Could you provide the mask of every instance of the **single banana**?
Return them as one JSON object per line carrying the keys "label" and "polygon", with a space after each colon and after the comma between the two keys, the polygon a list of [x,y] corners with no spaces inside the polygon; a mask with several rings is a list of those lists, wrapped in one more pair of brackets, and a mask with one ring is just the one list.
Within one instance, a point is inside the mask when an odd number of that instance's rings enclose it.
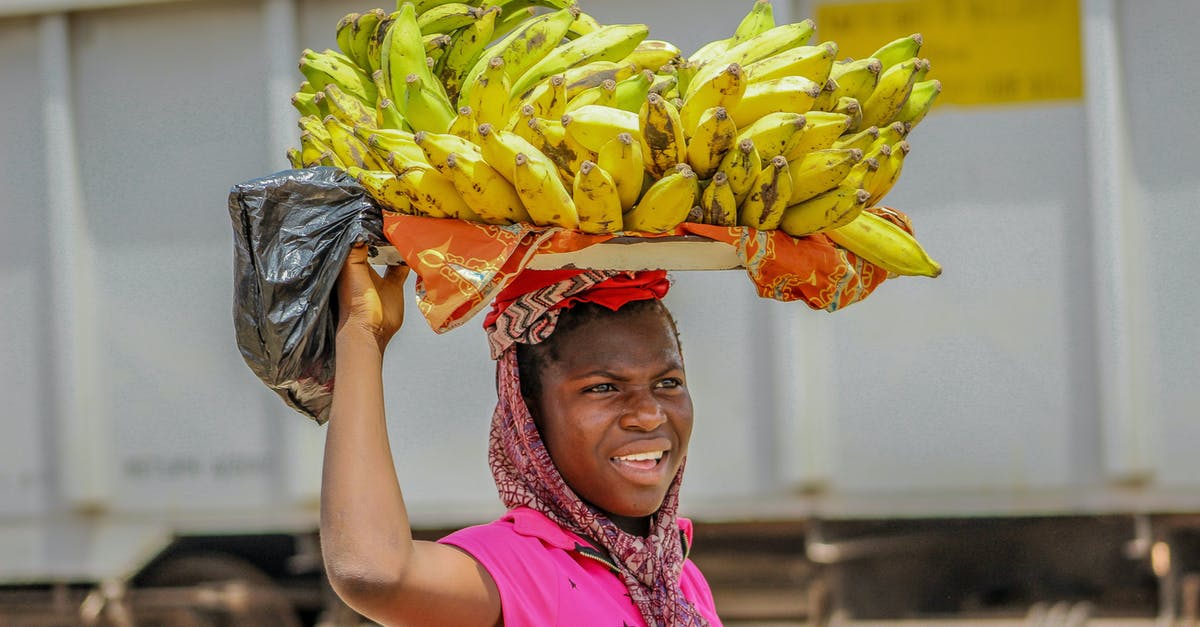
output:
{"label": "single banana", "polygon": [[917,60],[917,67],[914,73],[914,83],[925,81],[931,68],[931,60],[923,58]]}
{"label": "single banana", "polygon": [[674,74],[677,79],[677,85],[675,91],[675,95],[670,95],[663,93],[664,97],[673,97],[677,96],[681,97],[686,94],[689,87],[701,67],[687,60],[683,60],[674,66]]}
{"label": "single banana", "polygon": [[509,86],[504,57],[494,56],[488,60],[486,70],[477,75],[471,88],[467,93],[466,105],[471,107],[479,123],[490,123],[494,125],[504,125],[508,120]]}
{"label": "single banana", "polygon": [[458,102],[466,75],[478,62],[494,35],[497,17],[501,11],[498,7],[489,7],[479,18],[457,33],[441,58],[437,74],[445,87],[447,94],[452,102]]}
{"label": "single banana", "polygon": [[565,83],[566,96],[568,101],[584,91],[600,85],[606,80],[622,81],[636,74],[638,66],[626,61],[594,61],[586,64],[568,69],[562,73]]}
{"label": "single banana", "polygon": [[302,91],[299,91],[292,95],[291,102],[294,108],[303,116],[313,116],[321,118],[330,113],[327,111],[322,111],[321,107],[317,105],[316,94]]}
{"label": "single banana", "polygon": [[516,155],[514,159],[514,177],[513,184],[529,214],[533,223],[542,226],[558,226],[570,229],[579,229],[579,217],[571,194],[566,188],[559,176],[553,163],[538,151],[528,154],[523,152]]}
{"label": "single banana", "polygon": [[476,148],[475,153],[449,153],[446,159],[446,171],[451,177],[458,192],[480,217],[482,221],[493,224],[510,224],[518,222],[529,222],[530,218],[514,186],[485,161]]}
{"label": "single banana", "polygon": [[728,66],[704,84],[695,88],[685,100],[679,112],[686,137],[692,137],[704,112],[715,107],[722,107],[728,112],[739,105],[747,89],[747,81],[740,65],[735,63]]}
{"label": "single banana", "polygon": [[623,212],[633,208],[642,193],[646,174],[643,160],[641,143],[635,139],[633,134],[623,131],[605,143],[598,152],[596,161],[600,168],[609,173],[615,183]]}
{"label": "single banana", "polygon": [[661,96],[651,93],[639,111],[639,123],[640,133],[635,137],[641,142],[646,170],[656,178],[662,177],[677,165],[686,161],[686,141],[681,121],[676,107]]}
{"label": "single banana", "polygon": [[905,158],[912,148],[907,141],[902,140],[891,148],[890,154],[886,160],[880,159],[880,167],[873,178],[863,187],[871,194],[867,204],[873,206],[879,203],[893,187],[899,179]]}
{"label": "single banana", "polygon": [[912,90],[919,59],[910,59],[885,70],[880,76],[877,86],[867,99],[861,101],[863,113],[862,123],[866,125],[882,125],[891,122],[899,112]]}
{"label": "single banana", "polygon": [[[372,67],[371,48],[371,41],[380,22],[386,18],[387,14],[381,9],[376,8],[357,15],[350,25],[346,44],[349,48],[342,48],[343,52],[365,73],[369,74],[379,67]],[[338,44],[341,49],[342,41],[339,37]]]}
{"label": "single banana", "polygon": [[830,147],[846,132],[851,121],[849,117],[843,114],[818,111],[809,111],[804,114],[806,125],[799,143],[792,147],[791,151],[784,155],[789,161],[793,161],[812,151],[825,149]]}
{"label": "single banana", "polygon": [[644,69],[639,73],[616,83],[613,105],[620,109],[636,113],[640,109],[656,79],[656,75],[648,69]]}
{"label": "single banana", "polygon": [[[490,47],[464,78],[460,104],[468,104],[478,76],[486,70],[491,58],[497,56],[502,58],[507,80],[510,84],[552,51],[564,37],[577,13],[577,9],[562,9],[520,22],[515,28]],[[499,31],[503,28],[499,23],[495,30]],[[464,97],[468,99],[465,103],[461,101]],[[505,100],[509,99],[506,93]]]}
{"label": "single banana", "polygon": [[622,231],[623,225],[621,200],[615,183],[611,175],[598,166],[595,162],[588,160],[582,163],[574,179],[572,189],[572,197],[579,219],[579,230],[586,233],[609,233]]}
{"label": "single banana", "polygon": [[854,132],[861,126],[862,120],[862,108],[860,103],[855,99],[848,96],[840,98],[836,104],[832,107],[832,112],[846,115],[849,119],[849,123],[846,132]]}
{"label": "single banana", "polygon": [[879,147],[883,145],[891,146],[899,142],[905,138],[908,132],[908,128],[906,124],[902,122],[892,122],[894,123],[879,127],[879,133],[876,139],[872,143],[870,147],[865,150],[868,156],[874,156],[873,152],[877,152]]}
{"label": "single banana", "polygon": [[766,115],[777,112],[786,112],[801,113],[809,111],[817,96],[821,93],[822,85],[800,76],[790,76],[757,83],[752,83],[747,86],[744,94],[736,106],[730,109],[730,115],[739,128],[747,126]]}
{"label": "single banana", "polygon": [[693,136],[687,141],[687,161],[701,179],[711,178],[716,172],[725,154],[737,144],[738,129],[723,107],[713,107],[702,114]]}
{"label": "single banana", "polygon": [[386,160],[390,154],[393,161],[389,164],[395,167],[402,168],[415,164],[429,164],[428,158],[420,146],[415,142],[414,134],[405,131],[392,129],[379,129],[362,126],[356,126],[353,130],[354,134],[362,140],[374,151]]}
{"label": "single banana", "polygon": [[654,82],[651,86],[648,93],[655,93],[664,97],[675,97],[678,93],[678,88],[679,80],[675,72],[663,73],[656,74]]}
{"label": "single banana", "polygon": [[531,107],[534,116],[550,119],[559,119],[565,112],[568,100],[565,75],[559,74],[547,78],[536,86],[525,98],[520,101],[521,106],[517,108],[518,115],[522,108],[527,105]]}
{"label": "single banana", "polygon": [[584,106],[603,106],[607,108],[615,108],[616,94],[617,83],[611,79],[606,79],[601,85],[583,91],[573,98],[567,103],[566,110],[567,113]]}
{"label": "single banana", "polygon": [[302,169],[310,166],[304,162],[302,150],[295,147],[290,147],[286,149],[286,158],[293,169]]}
{"label": "single banana", "polygon": [[941,82],[937,78],[914,83],[909,97],[896,115],[894,119],[905,123],[912,127],[920,123],[931,109],[942,88]]}
{"label": "single banana", "polygon": [[623,60],[635,64],[641,70],[649,70],[656,73],[664,66],[676,62],[682,58],[682,51],[676,46],[668,41],[645,39]]}
{"label": "single banana", "polygon": [[408,75],[415,74],[421,79],[420,84],[431,90],[435,81],[429,68],[414,7],[411,3],[404,3],[399,10],[392,14],[393,20],[383,42],[381,68],[392,91],[390,98],[403,108],[402,104],[408,101],[406,92]]}
{"label": "single banana", "polygon": [[390,98],[381,98],[376,105],[377,121],[380,128],[396,129],[409,131],[413,130],[404,115]]}
{"label": "single banana", "polygon": [[353,128],[343,123],[331,115],[325,118],[323,122],[330,135],[329,146],[341,162],[372,170],[387,170],[387,164],[361,140],[353,132]]}
{"label": "single banana", "polygon": [[[378,8],[362,14],[359,19],[359,27],[367,36],[366,51],[367,65],[359,66],[366,72],[373,73],[383,68],[384,45],[386,37],[394,20],[393,14],[389,14]],[[390,91],[384,91],[380,93],[391,97]]]}
{"label": "single banana", "polygon": [[335,37],[338,48],[341,52],[349,57],[360,67],[364,65],[356,58],[352,43],[354,34],[353,29],[354,22],[361,15],[356,12],[351,12],[342,17],[336,24],[336,32]]}
{"label": "single banana", "polygon": [[785,209],[779,228],[793,237],[801,237],[820,232],[828,233],[831,229],[835,229],[853,222],[862,213],[869,195],[865,190],[849,185],[841,185],[807,200],[790,206]]}
{"label": "single banana", "polygon": [[457,1],[458,0],[397,0],[397,7],[405,2],[410,2],[414,5],[414,9],[418,16],[435,9],[440,6]]}
{"label": "single banana", "polygon": [[323,122],[324,116],[319,118],[314,116],[303,116],[297,120],[298,127],[303,132],[310,132],[327,147],[330,145],[331,137]]}
{"label": "single banana", "polygon": [[422,35],[437,34],[445,34],[467,26],[482,16],[483,10],[469,4],[458,2],[449,2],[420,13],[416,16],[418,26]]}
{"label": "single banana", "polygon": [[525,121],[525,128],[529,133],[523,136],[554,164],[560,177],[565,185],[571,185],[579,168],[585,160],[595,160],[597,154],[573,139],[567,132],[563,122],[531,117]]}
{"label": "single banana", "polygon": [[701,223],[721,226],[737,226],[738,211],[737,200],[728,183],[728,177],[722,172],[717,172],[712,178],[701,194],[700,206],[702,210]]}
{"label": "single banana", "polygon": [[814,108],[828,111],[836,104],[841,97],[853,97],[862,104],[873,92],[879,80],[882,69],[882,65],[877,58],[864,58],[835,64],[831,68],[830,77],[834,82],[836,86],[835,90],[823,92],[814,104]]}
{"label": "single banana", "polygon": [[864,151],[854,148],[829,148],[808,153],[801,159],[790,164],[791,182],[791,194],[788,205],[795,205],[832,189],[844,180],[854,166],[862,160]]}
{"label": "single banana", "polygon": [[735,30],[733,37],[733,44],[739,44],[763,33],[775,27],[776,25],[770,0],[756,0],[752,8],[739,24]]}
{"label": "single banana", "polygon": [[747,80],[753,82],[769,80],[786,76],[801,76],[822,84],[829,78],[830,71],[840,49],[835,42],[830,41],[815,45],[808,45],[789,48],[747,66],[743,68]]}
{"label": "single banana", "polygon": [[689,82],[688,88],[684,93],[686,98],[693,90],[732,63],[736,63],[744,67],[752,63],[771,56],[785,50],[806,44],[815,32],[815,26],[811,18],[799,22],[777,26],[739,43],[735,44],[724,53],[716,57],[698,69],[695,75]]}
{"label": "single banana", "polygon": [[923,39],[921,33],[916,33],[896,39],[882,46],[869,56],[880,60],[883,71],[917,56],[923,43]]}
{"label": "single banana", "polygon": [[551,75],[560,73],[569,68],[576,67],[595,61],[619,61],[629,54],[650,32],[645,24],[631,24],[629,25],[607,25],[574,40],[555,47],[551,52],[526,70],[512,85],[512,94],[520,96],[539,81]]}
{"label": "single banana", "polygon": [[395,175],[404,192],[409,198],[415,208],[423,214],[435,217],[454,218],[478,222],[482,220],[475,212],[457,190],[451,177],[439,172],[431,166],[414,166],[403,170]]}
{"label": "single banana", "polygon": [[458,110],[457,114],[450,124],[447,133],[477,143],[478,136],[477,134],[478,122],[475,117],[472,109],[468,106],[462,106]]}
{"label": "single banana", "polygon": [[403,113],[410,126],[416,130],[425,130],[437,133],[446,133],[456,114],[449,102],[442,97],[442,93],[429,88],[420,75],[414,73],[407,76],[405,91],[406,100],[403,107]]}
{"label": "single banana", "polygon": [[465,158],[472,159],[483,159],[481,148],[472,142],[447,133],[434,133],[423,131],[419,131],[412,135],[412,140],[422,151],[426,161],[442,174],[449,174],[448,157],[456,153]]}
{"label": "single banana", "polygon": [[480,124],[477,130],[481,152],[486,161],[510,182],[515,182],[515,158],[518,153],[533,154],[540,154],[540,150],[524,138],[513,132],[497,128],[490,124]]}
{"label": "single banana", "polygon": [[887,219],[868,211],[862,211],[850,224],[824,232],[834,243],[867,261],[897,275],[938,277],[942,270],[939,264],[933,260],[913,236]]}
{"label": "single banana", "polygon": [[712,62],[716,59],[726,54],[735,43],[732,37],[724,39],[714,40],[707,43],[687,57],[687,62],[697,68],[699,68]]}
{"label": "single banana", "polygon": [[640,200],[632,209],[623,214],[624,230],[631,231],[661,233],[673,230],[686,219],[699,198],[699,180],[689,166],[681,163],[649,187]]}
{"label": "single banana", "polygon": [[371,79],[351,61],[339,53],[329,50],[318,52],[306,48],[303,52],[299,62],[300,71],[316,90],[322,90],[330,84],[335,84],[343,91],[367,103],[374,103],[378,95],[374,84]]}
{"label": "single banana", "polygon": [[324,100],[328,108],[329,113],[344,123],[352,126],[358,124],[377,125],[377,115],[374,107],[369,107],[357,98],[348,95],[335,84],[328,84],[323,91],[325,96]]}
{"label": "single banana", "polygon": [[346,168],[347,174],[356,179],[374,200],[385,210],[406,214],[417,214],[406,191],[393,172],[368,170],[355,166]]}
{"label": "single banana", "polygon": [[750,193],[741,205],[739,212],[739,224],[762,230],[774,230],[778,227],[791,197],[791,179],[788,161],[782,156],[776,156],[764,165],[752,186]]}
{"label": "single banana", "polygon": [[312,133],[307,131],[302,131],[300,135],[300,146],[301,160],[309,167],[319,163],[322,157],[323,153],[332,152],[328,142],[323,141]]}
{"label": "single banana", "polygon": [[566,38],[572,40],[577,39],[578,37],[592,33],[601,28],[602,26],[594,17],[584,12],[580,11],[574,22],[570,25]]}
{"label": "single banana", "polygon": [[761,158],[765,162],[782,155],[786,159],[795,152],[797,147],[804,138],[807,126],[806,116],[800,113],[788,112],[775,112],[762,116],[746,127],[739,127],[735,143],[747,139],[753,142]]}
{"label": "single banana", "polygon": [[426,56],[427,63],[431,59],[436,63],[453,40],[453,37],[444,33],[432,33],[423,36],[422,41]]}
{"label": "single banana", "polygon": [[868,150],[879,136],[879,128],[875,126],[871,126],[852,134],[847,133],[840,136],[831,146],[831,148],[855,148],[863,151]]}
{"label": "single banana", "polygon": [[739,205],[743,202],[748,195],[762,168],[762,160],[753,142],[747,139],[739,142],[737,146],[726,154],[718,168],[718,173],[724,173]]}
{"label": "single banana", "polygon": [[568,135],[593,152],[598,152],[609,141],[621,133],[629,133],[636,137],[640,135],[640,123],[638,114],[612,107],[597,105],[586,105],[562,115],[562,122]]}

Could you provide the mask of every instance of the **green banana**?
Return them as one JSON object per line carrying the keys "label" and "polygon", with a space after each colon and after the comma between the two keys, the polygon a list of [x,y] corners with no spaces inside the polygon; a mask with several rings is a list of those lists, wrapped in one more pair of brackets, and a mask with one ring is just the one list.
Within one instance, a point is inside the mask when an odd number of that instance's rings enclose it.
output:
{"label": "green banana", "polygon": [[464,78],[462,92],[459,97],[459,104],[465,104],[462,99],[469,98],[479,75],[485,71],[491,58],[497,56],[503,59],[506,76],[510,84],[552,51],[564,37],[570,25],[574,21],[576,12],[571,9],[561,9],[522,22],[497,42],[491,45],[489,49]]}
{"label": "green banana", "polygon": [[422,35],[437,34],[446,34],[464,27],[479,19],[482,15],[483,10],[469,4],[458,2],[450,2],[430,9],[416,16],[418,27]]}
{"label": "green banana", "polygon": [[905,123],[911,127],[920,123],[931,109],[942,88],[941,82],[936,79],[928,80],[914,83],[909,97],[896,115],[894,119]]}
{"label": "green banana", "polygon": [[877,58],[865,58],[834,64],[831,69],[830,77],[835,83],[835,89],[823,92],[814,104],[814,108],[827,111],[831,109],[841,97],[851,97],[859,101],[861,106],[874,91],[882,71],[882,65]]}
{"label": "green banana", "polygon": [[613,105],[622,110],[637,112],[648,95],[650,90],[654,83],[656,76],[651,70],[645,69],[639,73],[616,83]]}
{"label": "green banana", "polygon": [[365,74],[351,61],[342,55],[331,50],[326,50],[319,53],[310,49],[304,49],[299,64],[300,71],[316,90],[322,90],[330,84],[336,84],[343,91],[367,103],[374,103],[378,95],[374,84],[369,76]]}
{"label": "green banana", "polygon": [[744,17],[735,30],[732,42],[736,45],[755,37],[775,27],[776,25],[770,0],[756,0],[750,12]]}
{"label": "green banana", "polygon": [[628,55],[650,32],[645,24],[632,24],[630,25],[607,25],[567,43],[555,47],[551,52],[527,69],[512,85],[512,94],[520,96],[539,81],[551,75],[594,61],[618,61]]}
{"label": "green banana", "polygon": [[698,69],[685,92],[685,98],[700,84],[704,83],[731,63],[737,63],[743,67],[787,49],[806,44],[815,32],[815,26],[811,18],[799,22],[777,26],[755,36],[734,45],[728,50]]}
{"label": "green banana", "polygon": [[403,107],[403,113],[410,126],[415,130],[424,130],[440,133],[446,133],[456,114],[448,101],[444,99],[441,93],[432,89],[424,81],[420,75],[413,73],[406,76],[405,99]]}

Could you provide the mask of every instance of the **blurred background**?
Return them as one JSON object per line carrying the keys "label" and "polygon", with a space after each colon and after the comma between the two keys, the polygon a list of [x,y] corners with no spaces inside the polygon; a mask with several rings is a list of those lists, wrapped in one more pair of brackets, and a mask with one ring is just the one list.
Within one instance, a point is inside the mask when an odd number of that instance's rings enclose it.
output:
{"label": "blurred background", "polygon": [[[913,133],[903,178],[884,202],[910,214],[921,242],[946,269],[942,277],[889,280],[864,302],[833,314],[758,298],[743,271],[676,273],[669,303],[679,320],[697,414],[682,509],[698,523],[694,559],[707,574],[726,624],[1195,625],[1200,601],[1200,382],[1200,288],[1183,263],[1200,244],[1195,226],[1198,76],[1200,4],[1192,0],[774,0],[777,22],[815,18],[818,41],[837,40],[843,56],[864,56],[886,41],[918,31],[944,90],[933,112]],[[335,48],[334,25],[344,13],[392,5],[346,0],[174,1],[6,0],[0,3],[0,604],[0,625],[358,625],[324,586],[316,530],[323,428],[291,411],[246,368],[233,340],[232,233],[226,203],[232,185],[287,168],[285,151],[299,136],[289,98],[302,79],[296,65],[301,49]],[[437,337],[415,312],[388,354],[391,443],[414,522],[429,539],[501,513],[485,458],[494,371],[478,321]],[[750,0],[583,0],[580,6],[603,23],[643,22],[688,53],[711,40],[730,36]]]}

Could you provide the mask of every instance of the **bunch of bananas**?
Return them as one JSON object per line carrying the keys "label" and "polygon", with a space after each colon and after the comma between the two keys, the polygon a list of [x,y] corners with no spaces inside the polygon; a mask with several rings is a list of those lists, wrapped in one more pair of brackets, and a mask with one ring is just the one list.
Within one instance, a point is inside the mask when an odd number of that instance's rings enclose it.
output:
{"label": "bunch of bananas", "polygon": [[346,15],[337,25],[338,50],[304,50],[299,65],[305,79],[291,101],[300,112],[300,146],[287,152],[293,167],[337,166],[354,176],[384,208],[402,213],[504,224],[528,222],[594,233],[673,231],[682,221],[781,230],[797,238],[821,232],[845,248],[895,274],[936,276],[941,270],[909,233],[864,208],[875,205],[896,182],[910,148],[907,135],[926,115],[940,91],[940,82],[926,77],[931,63],[917,55],[923,42],[918,33],[884,44],[868,58],[839,60],[836,42],[809,43],[816,31],[812,20],[776,25],[770,0],[757,0],[729,38],[711,42],[687,57],[670,42],[650,39],[643,24],[602,25],[568,0],[402,0],[391,14],[380,9]]}

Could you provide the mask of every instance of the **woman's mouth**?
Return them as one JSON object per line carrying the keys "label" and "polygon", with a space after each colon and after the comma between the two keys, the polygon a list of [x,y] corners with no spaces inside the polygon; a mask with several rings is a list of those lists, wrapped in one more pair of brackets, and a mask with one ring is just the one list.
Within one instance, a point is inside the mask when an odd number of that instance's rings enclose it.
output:
{"label": "woman's mouth", "polygon": [[613,457],[609,459],[633,479],[650,479],[652,475],[656,478],[658,468],[668,453],[664,450],[658,450]]}

